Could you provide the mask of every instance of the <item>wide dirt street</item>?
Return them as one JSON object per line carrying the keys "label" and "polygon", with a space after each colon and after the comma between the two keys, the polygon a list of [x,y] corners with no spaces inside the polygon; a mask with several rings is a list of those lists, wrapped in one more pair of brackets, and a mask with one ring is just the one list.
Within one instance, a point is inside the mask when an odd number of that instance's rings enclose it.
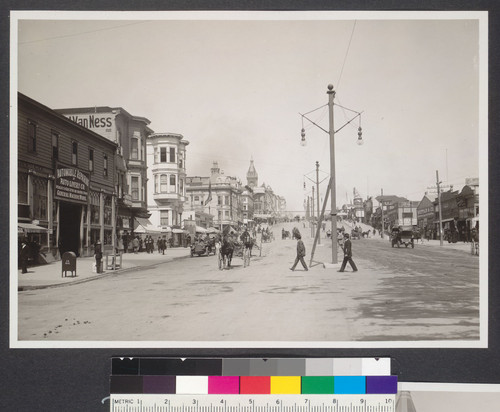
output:
{"label": "wide dirt street", "polygon": [[[447,340],[477,340],[479,336],[479,258],[465,252],[437,246],[417,245],[413,248],[392,249],[388,241],[377,238],[353,240],[353,255],[359,271],[338,273],[336,268],[325,269],[320,264],[305,272],[299,264],[295,273],[289,270],[295,256],[296,240],[281,240],[281,225],[274,228],[276,240],[263,245],[262,257],[253,257],[250,267],[244,269],[242,258],[234,257],[232,269],[219,271],[215,256],[186,258],[144,269],[115,274],[85,283],[54,288],[19,292],[19,340],[128,341],[286,341],[302,342]],[[331,249],[324,245],[317,248],[317,260],[330,262]],[[306,244],[308,265],[312,243],[308,230],[300,227]]]}

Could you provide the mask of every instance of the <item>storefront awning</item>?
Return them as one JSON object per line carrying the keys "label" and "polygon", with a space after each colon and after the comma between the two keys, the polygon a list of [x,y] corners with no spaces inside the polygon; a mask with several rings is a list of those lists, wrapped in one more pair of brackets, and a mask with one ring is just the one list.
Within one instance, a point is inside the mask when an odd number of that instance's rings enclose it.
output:
{"label": "storefront awning", "polygon": [[199,226],[196,226],[196,233],[207,233],[207,229],[204,228]]}
{"label": "storefront awning", "polygon": [[18,233],[48,233],[49,229],[30,223],[18,223]]}
{"label": "storefront awning", "polygon": [[173,230],[172,228],[172,233],[178,233],[176,234],[183,233],[188,233],[187,231],[180,229],[174,228]]}
{"label": "storefront awning", "polygon": [[139,233],[160,233],[161,229],[160,228],[153,225],[151,223],[148,219],[144,218],[140,218],[136,217],[134,221],[134,232]]}

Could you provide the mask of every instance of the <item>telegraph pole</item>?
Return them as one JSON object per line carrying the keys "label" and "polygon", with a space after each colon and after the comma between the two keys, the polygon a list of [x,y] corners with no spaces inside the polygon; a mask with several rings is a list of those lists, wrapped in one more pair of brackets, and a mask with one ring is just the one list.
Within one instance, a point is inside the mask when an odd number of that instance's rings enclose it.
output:
{"label": "telegraph pole", "polygon": [[440,242],[440,246],[443,246],[443,240],[442,219],[441,198],[441,191],[439,177],[438,170],[436,170],[436,182],[438,198],[439,221],[439,228]]}
{"label": "telegraph pole", "polygon": [[[319,226],[320,209],[319,202],[320,204],[319,193],[319,163],[320,162],[316,161],[316,184],[317,204],[317,210],[318,224]],[[318,236],[318,244],[321,244],[320,240],[320,236]]]}
{"label": "telegraph pole", "polygon": [[330,157],[330,166],[331,188],[331,229],[332,251],[332,264],[338,264],[337,247],[337,221],[336,198],[336,186],[335,163],[335,140],[334,117],[334,109],[333,111],[335,92],[333,89],[333,85],[329,84],[327,93],[329,98],[328,106],[329,108],[329,123]]}
{"label": "telegraph pole", "polygon": [[381,220],[382,230],[381,234],[382,240],[384,237],[384,223],[383,202],[383,189],[381,189]]}
{"label": "telegraph pole", "polygon": [[312,194],[311,213],[311,237],[314,237],[314,206],[315,200],[314,202],[315,197],[315,193],[314,195],[315,189],[314,191],[314,186],[312,186]]}
{"label": "telegraph pole", "polygon": [[441,190],[445,187],[450,187],[448,186],[444,186],[440,183],[442,183],[439,179],[439,174],[437,169],[436,171],[436,187],[427,187],[430,189],[437,189],[438,203],[439,226],[439,230],[440,246],[443,246],[443,239],[442,218],[442,214],[441,195]]}

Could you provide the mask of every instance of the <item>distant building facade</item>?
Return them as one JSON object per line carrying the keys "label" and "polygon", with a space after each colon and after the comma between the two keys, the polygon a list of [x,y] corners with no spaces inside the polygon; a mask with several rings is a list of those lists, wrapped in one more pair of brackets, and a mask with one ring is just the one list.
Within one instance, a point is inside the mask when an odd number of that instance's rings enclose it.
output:
{"label": "distant building facade", "polygon": [[243,217],[241,203],[241,196],[243,189],[241,182],[235,177],[225,175],[221,170],[217,162],[213,162],[210,175],[206,177],[196,176],[186,178],[186,193],[187,197],[186,210],[191,210],[210,214],[214,216],[214,225],[219,228],[230,226],[236,227],[243,223]]}

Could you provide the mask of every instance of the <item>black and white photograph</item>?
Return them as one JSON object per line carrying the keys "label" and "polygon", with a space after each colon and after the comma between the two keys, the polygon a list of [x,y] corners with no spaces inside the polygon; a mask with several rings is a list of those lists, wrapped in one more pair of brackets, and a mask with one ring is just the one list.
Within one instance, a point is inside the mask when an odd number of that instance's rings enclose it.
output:
{"label": "black and white photograph", "polygon": [[10,348],[200,348],[384,348],[486,348],[488,343],[488,247],[488,211],[488,12],[332,12],[54,12],[15,11],[11,13],[10,250],[10,287]]}

